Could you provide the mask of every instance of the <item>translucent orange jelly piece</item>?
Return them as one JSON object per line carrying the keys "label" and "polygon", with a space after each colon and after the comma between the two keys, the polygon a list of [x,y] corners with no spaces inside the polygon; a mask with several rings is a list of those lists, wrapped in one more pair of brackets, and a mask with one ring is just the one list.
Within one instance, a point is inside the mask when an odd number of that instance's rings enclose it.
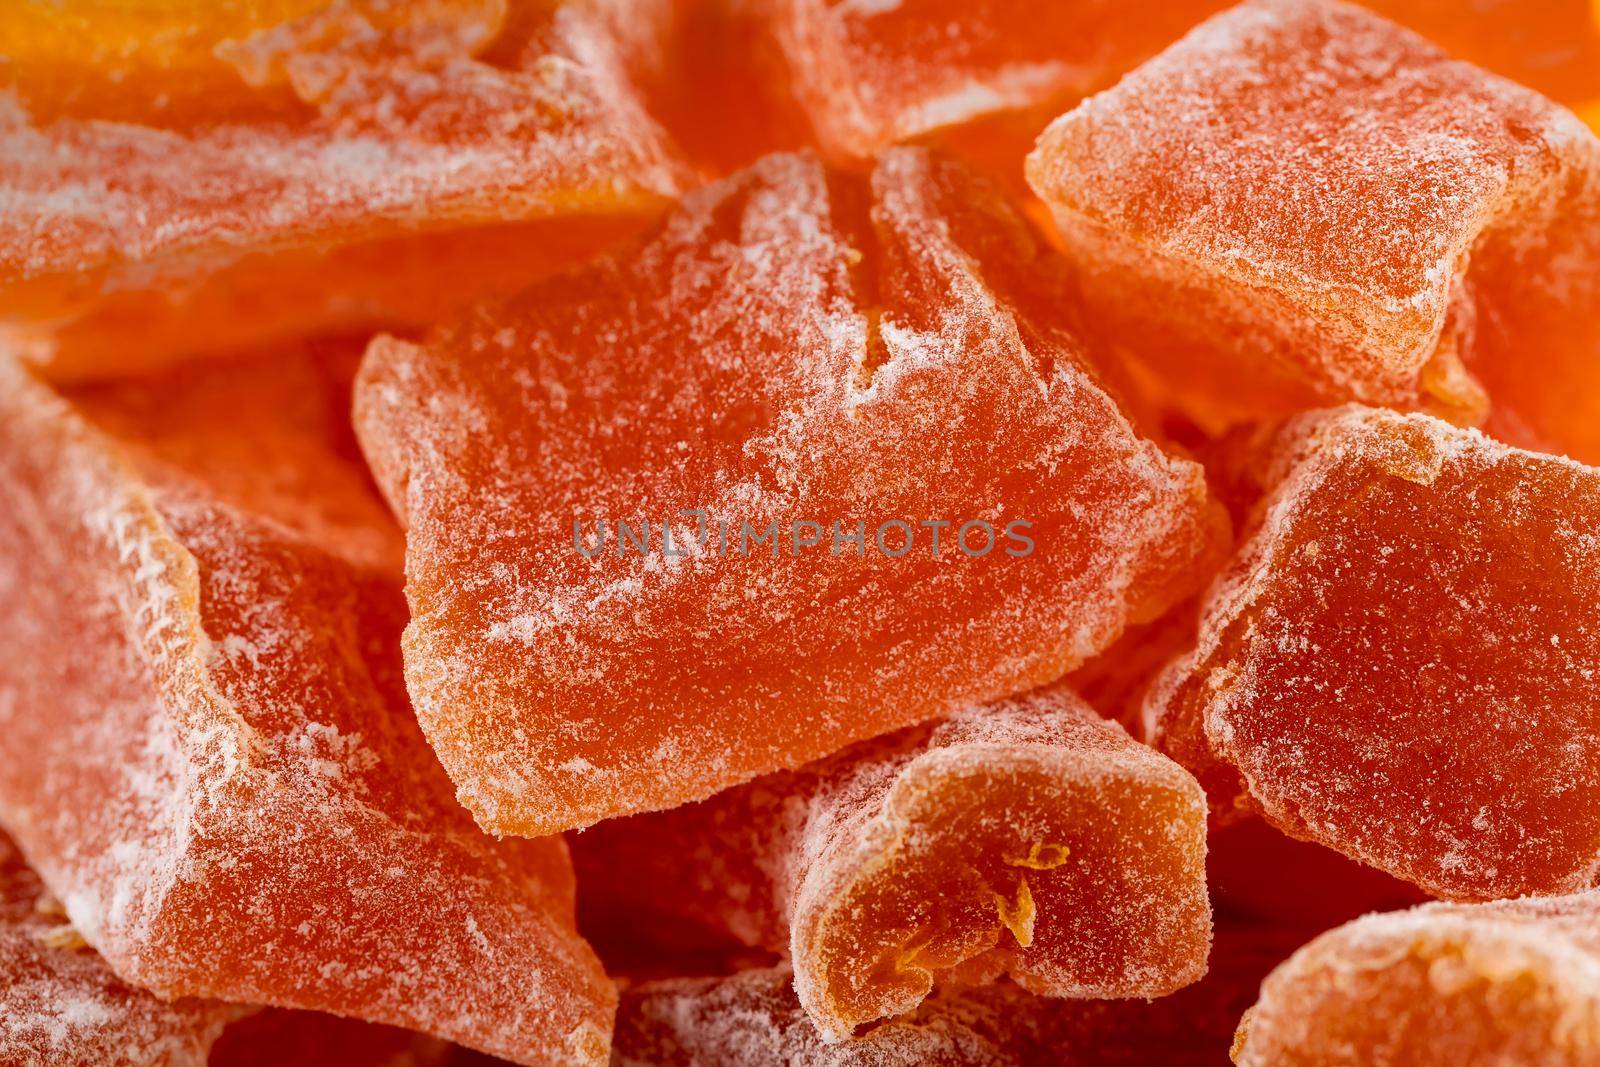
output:
{"label": "translucent orange jelly piece", "polygon": [[358,464],[335,354],[285,350],[250,360],[203,364],[139,383],[53,394],[13,363],[0,360],[0,605],[11,620],[0,636],[0,816],[85,937],[122,977],[159,993],[324,1010],[431,1033],[523,1062],[604,1062],[615,992],[573,926],[573,880],[560,840],[491,842],[460,808],[407,708],[397,644],[406,613],[398,578],[399,540]]}
{"label": "translucent orange jelly piece", "polygon": [[1600,1061],[1600,894],[1589,892],[1571,896],[1477,904],[1431,904],[1403,912],[1368,916],[1321,936],[1277,968],[1263,983],[1260,1000],[1241,1023],[1233,1056],[1239,1067],[1402,1067],[1430,1067],[1470,1063],[1575,1067]]}
{"label": "translucent orange jelly piece", "polygon": [[793,93],[808,114],[820,144],[830,153],[862,157],[888,145],[1004,112],[1034,113],[1033,120],[1018,124],[1017,134],[1031,138],[1046,116],[1041,109],[1065,104],[1108,83],[1173,40],[1199,20],[1226,5],[1225,0],[1182,0],[1150,6],[1108,3],[1033,4],[996,0],[903,0],[893,3],[842,3],[835,0],[760,0],[757,6],[767,11],[789,68]]}
{"label": "translucent orange jelly piece", "polygon": [[1328,0],[1257,0],[1219,16],[1118,84],[1052,124],[1029,160],[1029,181],[1055,211],[1061,236],[1080,269],[1098,327],[1149,370],[1192,418],[1209,425],[1343,400],[1425,409],[1464,423],[1480,421],[1511,442],[1600,460],[1600,417],[1585,397],[1600,394],[1600,327],[1589,311],[1600,298],[1600,142],[1569,112],[1529,91],[1448,57],[1418,37],[1357,7]]}
{"label": "translucent orange jelly piece", "polygon": [[[642,225],[678,190],[685,176],[665,136],[642,107],[632,76],[667,31],[661,3],[641,4],[633,21],[618,19],[606,0],[496,4],[441,0],[415,7],[376,3],[157,6],[137,16],[124,6],[72,0],[59,15],[98,43],[80,53],[114,84],[125,64],[162,78],[207,55],[205,81],[231,77],[232,94],[209,90],[150,97],[119,90],[123,110],[102,118],[93,100],[74,98],[55,114],[29,98],[36,80],[62,74],[58,36],[77,37],[46,16],[49,31],[0,16],[0,32],[20,36],[21,59],[0,73],[0,175],[0,330],[58,378],[91,377],[332,328],[425,324],[481,295],[507,292]],[[184,53],[163,67],[168,45]]]}
{"label": "translucent orange jelly piece", "polygon": [[[808,115],[820,144],[832,154],[862,157],[893,143],[935,133],[979,149],[1003,145],[1007,151],[987,155],[1010,166],[1018,161],[1049,114],[1111,83],[1205,18],[1229,5],[1223,0],[1173,0],[1158,4],[1122,4],[1100,1],[1048,4],[987,0],[898,0],[888,3],[858,3],[835,0],[760,0],[753,6],[766,14],[785,59],[791,91]],[[1378,0],[1368,6],[1415,29],[1453,53],[1567,101],[1600,96],[1600,28],[1592,20],[1587,0],[1495,0],[1467,5],[1451,0]]]}
{"label": "translucent orange jelly piece", "polygon": [[1261,977],[1294,948],[1277,932],[1231,932],[1219,941],[1211,973],[1200,983],[1155,1001],[1066,1001],[1035,997],[1007,983],[947,992],[928,998],[913,1014],[881,1024],[853,1041],[828,1045],[796,1001],[788,967],[748,970],[726,978],[680,979],[642,984],[625,993],[619,1013],[615,1063],[620,1067],[706,1067],[736,1062],[743,1067],[786,1067],[793,1064],[826,1064],[832,1067],[922,1067],[926,1065],[1020,1067],[1054,1064],[1072,1067],[1210,1067],[1225,1060],[1235,1020],[1255,998]]}
{"label": "translucent orange jelly piece", "polygon": [[1198,468],[1141,437],[1091,375],[1071,331],[1057,263],[994,190],[951,162],[916,149],[887,154],[868,179],[831,175],[809,156],[777,156],[689,198],[654,240],[439,330],[422,345],[381,338],[369,348],[356,395],[357,424],[370,463],[408,529],[407,682],[424,729],[479,823],[499,833],[540,834],[694,799],[769,770],[797,766],[859,739],[1053,679],[1185,594],[1225,530]]}
{"label": "translucent orange jelly piece", "polygon": [[103,1064],[162,1064],[171,1067],[204,1067],[210,1048],[225,1024],[241,1010],[195,998],[168,1002],[120,980],[84,942],[9,840],[0,833],[0,1062],[31,1067],[80,1067]]}
{"label": "translucent orange jelly piece", "polygon": [[1206,598],[1197,649],[1174,664],[1150,692],[1149,717],[1187,742],[1163,747],[1188,764],[1224,798],[1228,773],[1241,802],[1291,835],[1317,841],[1442,896],[1469,899],[1586,889],[1600,857],[1600,760],[1594,668],[1600,649],[1592,608],[1600,591],[1600,557],[1591,534],[1600,506],[1600,471],[1557,457],[1516,450],[1429,417],[1351,407],[1295,420],[1282,432],[1257,530]]}
{"label": "translucent orange jelly piece", "polygon": [[1058,997],[1149,997],[1167,994],[1203,975],[1211,928],[1205,885],[1205,802],[1193,778],[1062,689],[958,714],[945,722],[880,739],[799,771],[766,777],[695,805],[596,826],[575,839],[586,912],[598,910],[601,924],[632,911],[666,908],[792,958],[800,1000],[821,1032],[832,1040],[915,1007],[939,981],[975,982],[1005,974],[1033,993]]}

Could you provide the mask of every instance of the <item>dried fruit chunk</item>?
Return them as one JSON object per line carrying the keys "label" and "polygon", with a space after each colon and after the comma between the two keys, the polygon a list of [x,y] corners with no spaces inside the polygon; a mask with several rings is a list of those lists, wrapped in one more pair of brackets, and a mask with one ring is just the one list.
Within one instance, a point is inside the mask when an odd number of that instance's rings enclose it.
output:
{"label": "dried fruit chunk", "polygon": [[1472,899],[1586,889],[1600,858],[1600,739],[1593,674],[1600,647],[1593,606],[1600,594],[1600,560],[1591,533],[1600,505],[1600,471],[1562,458],[1516,450],[1429,417],[1351,407],[1297,418],[1283,430],[1263,482],[1276,486],[1263,502],[1258,529],[1206,598],[1196,651],[1175,663],[1151,692],[1149,716],[1195,742],[1190,750],[1168,749],[1181,762],[1201,747],[1200,775],[1230,771],[1242,802],[1291,835],[1319,842],[1444,897]]}
{"label": "dried fruit chunk", "polygon": [[[1156,5],[1115,4],[1099,0],[1066,4],[1020,4],[997,0],[900,0],[894,3],[840,3],[829,0],[757,0],[782,53],[788,90],[803,108],[823,149],[837,156],[866,156],[893,143],[935,135],[1009,170],[1017,165],[1048,118],[1092,92],[1106,87],[1205,18],[1228,6],[1223,0],[1176,0]],[[1418,31],[1458,57],[1477,63],[1566,101],[1580,101],[1600,94],[1600,30],[1591,20],[1588,0],[1497,0],[1465,6],[1452,0],[1377,0],[1367,6]]]}
{"label": "dried fruit chunk", "polygon": [[1261,998],[1240,1023],[1233,1059],[1242,1067],[1339,1067],[1425,1067],[1471,1063],[1576,1067],[1600,1061],[1600,937],[1596,934],[1600,894],[1590,891],[1579,895],[1467,905],[1431,904],[1403,912],[1368,916],[1321,936],[1277,968],[1262,984]]}
{"label": "dried fruit chunk", "polygon": [[[643,43],[625,36],[600,0],[548,4],[519,0],[502,26],[502,6],[437,0],[424,6],[331,3],[213,50],[233,63],[235,92],[274,100],[270,117],[237,107],[208,122],[181,119],[158,109],[105,122],[91,113],[41,117],[10,93],[0,97],[0,321],[11,342],[60,378],[90,377],[169,363],[181,357],[341,327],[426,323],[478,296],[506,292],[642,225],[682,186],[685,174],[665,136],[645,112],[629,74]],[[174,38],[195,46],[234,24],[301,7],[285,3],[237,13],[163,11],[133,35],[148,45]],[[654,4],[641,4],[633,33],[665,25]],[[109,20],[107,34],[131,33],[124,21]]]}
{"label": "dried fruit chunk", "polygon": [[763,0],[790,70],[793,94],[803,106],[825,151],[842,156],[867,156],[888,145],[999,113],[1021,112],[1031,120],[1017,123],[1018,139],[1037,130],[1053,104],[1058,107],[1107,84],[1173,40],[1200,19],[1226,5],[1222,0],[1191,0],[1144,7],[1100,2],[1050,5],[1008,3],[1004,0],[908,0],[892,4],[851,4],[814,0]]}
{"label": "dried fruit chunk", "polygon": [[1345,400],[1424,409],[1467,423],[1490,413],[1490,430],[1514,443],[1600,460],[1600,419],[1583,398],[1600,392],[1600,329],[1587,310],[1600,300],[1600,142],[1571,113],[1524,89],[1450,58],[1424,40],[1357,7],[1328,0],[1257,0],[1219,16],[1121,82],[1052,124],[1028,162],[1030,183],[1055,212],[1062,238],[1080,269],[1098,327],[1146,367],[1196,420],[1211,425]]}
{"label": "dried fruit chunk", "polygon": [[123,0],[21,0],[0,19],[0,53],[6,57],[5,82],[36,118],[69,116],[138,121],[155,118],[167,123],[225,118],[264,109],[293,114],[289,100],[265,98],[241,78],[229,58],[239,41],[284,25],[320,26],[324,46],[334,34],[333,21],[344,20],[340,35],[369,54],[386,45],[390,52],[466,54],[488,42],[499,30],[506,14],[506,0],[435,0],[402,6],[378,0],[250,0],[246,3],[216,4],[198,0],[177,0],[131,5]]}
{"label": "dried fruit chunk", "polygon": [[9,840],[0,833],[0,1062],[36,1067],[81,1067],[86,1064],[147,1064],[165,1067],[204,1067],[210,1047],[225,1024],[241,1010],[196,998],[168,1002],[119,980],[98,956],[84,947],[84,942]]}
{"label": "dried fruit chunk", "polygon": [[859,739],[1053,679],[1186,593],[1225,532],[1197,465],[1170,457],[1136,431],[1086,368],[1064,310],[1057,263],[994,190],[951,162],[919,150],[895,150],[865,179],[829,174],[809,156],[777,156],[690,198],[649,245],[529,290],[415,344],[382,337],[369,348],[356,395],[357,425],[369,461],[408,530],[407,681],[421,722],[467,807],[495,833],[540,834],[684,802],[773,769],[796,766]]}
{"label": "dried fruit chunk", "polygon": [[1065,1001],[1036,997],[1005,983],[929,997],[912,1015],[883,1023],[859,1038],[842,1044],[827,1044],[796,1001],[788,968],[750,970],[725,978],[667,980],[637,986],[624,995],[616,1034],[617,1067],[715,1067],[732,1062],[749,1067],[929,1067],[984,1064],[994,1067],[1030,1067],[1043,1063],[1090,1067],[1210,1067],[1225,1058],[1236,1017],[1255,999],[1261,977],[1293,947],[1280,934],[1251,931],[1219,938],[1214,966],[1203,982],[1154,1001]]}
{"label": "dried fruit chunk", "polygon": [[615,991],[573,928],[571,867],[559,840],[493,843],[471,824],[407,710],[397,646],[405,614],[397,571],[399,540],[365,481],[345,419],[347,399],[326,355],[287,351],[125,385],[55,395],[10,361],[0,367],[0,603],[13,621],[0,635],[0,815],[88,942],[126,979],[160,993],[323,1010],[416,1029],[529,1063],[604,1060]]}
{"label": "dried fruit chunk", "polygon": [[602,922],[662,903],[709,927],[719,924],[753,944],[790,952],[801,1002],[823,1036],[839,1040],[869,1022],[911,1010],[941,981],[984,981],[1006,974],[1032,993],[1058,997],[1150,997],[1168,994],[1203,975],[1211,928],[1205,885],[1205,803],[1194,779],[1062,689],[957,714],[947,721],[871,742],[800,771],[768,776],[695,805],[597,826],[575,839],[586,914],[598,911]]}

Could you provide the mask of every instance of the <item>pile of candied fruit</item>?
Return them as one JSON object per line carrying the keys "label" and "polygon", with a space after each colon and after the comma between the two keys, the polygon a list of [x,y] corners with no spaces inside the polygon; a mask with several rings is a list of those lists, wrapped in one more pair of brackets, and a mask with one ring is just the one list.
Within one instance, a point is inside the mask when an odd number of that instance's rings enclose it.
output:
{"label": "pile of candied fruit", "polygon": [[492,1063],[638,1066],[1600,1067],[1600,6],[1580,0],[699,0],[8,0],[0,9],[0,1067],[467,1067]]}

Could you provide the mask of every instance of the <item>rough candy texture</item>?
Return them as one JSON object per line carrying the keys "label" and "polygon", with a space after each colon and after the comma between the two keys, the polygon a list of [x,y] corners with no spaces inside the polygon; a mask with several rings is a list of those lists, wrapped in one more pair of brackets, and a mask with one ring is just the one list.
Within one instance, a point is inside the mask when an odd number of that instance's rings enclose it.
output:
{"label": "rough candy texture", "polygon": [[1600,142],[1572,113],[1531,92],[1459,61],[1363,9],[1331,0],[1256,0],[1213,19],[1104,94],[1093,97],[1049,127],[1029,161],[1029,182],[1054,211],[1062,238],[1079,267],[1097,327],[1155,377],[1168,399],[1208,426],[1347,400],[1427,410],[1467,424],[1487,418],[1490,431],[1517,444],[1600,460],[1600,414],[1587,397],[1600,395],[1600,321],[1588,311],[1600,301]]}
{"label": "rough candy texture", "polygon": [[617,1067],[891,1067],[1034,1067],[1046,1063],[1071,1067],[1211,1067],[1225,1060],[1235,1021],[1255,998],[1261,977],[1294,947],[1280,933],[1251,931],[1220,937],[1210,973],[1198,984],[1154,1001],[1065,1001],[1036,997],[1006,983],[930,996],[912,1015],[886,1022],[849,1043],[827,1043],[797,1003],[789,969],[751,970],[726,978],[675,980],[644,984],[624,994],[615,1041]]}
{"label": "rough candy texture", "polygon": [[[1170,457],[1132,426],[1088,370],[1064,312],[1059,265],[1000,196],[956,164],[920,150],[893,151],[864,179],[830,173],[808,156],[777,156],[689,198],[651,243],[528,291],[413,344],[382,337],[369,348],[356,393],[357,424],[368,459],[407,530],[407,681],[424,730],[478,821],[496,833],[541,834],[692,800],[769,770],[800,765],[863,738],[1052,680],[1185,594],[1226,529],[1197,465]],[[661,525],[671,520],[674,556],[666,553]]]}
{"label": "rough candy texture", "polygon": [[877,740],[796,772],[769,776],[688,807],[601,824],[575,838],[585,915],[605,924],[642,911],[671,911],[707,927],[720,926],[749,943],[790,953],[801,1003],[827,1038],[843,1038],[864,1024],[913,1009],[939,981],[976,982],[1006,974],[1032,993],[1056,997],[1149,997],[1167,994],[1203,975],[1211,928],[1205,883],[1205,802],[1193,778],[1062,689],[957,714],[945,722]]}
{"label": "rough candy texture", "polygon": [[839,3],[828,0],[762,0],[792,78],[792,92],[807,114],[819,143],[832,155],[865,157],[888,145],[1004,113],[1019,112],[1017,129],[1030,138],[1052,111],[1106,85],[1224,5],[1226,0],[1182,0],[1154,5],[1117,4],[1102,0],[1065,4],[1016,3],[1011,0],[904,0],[892,3]]}
{"label": "rough candy texture", "polygon": [[0,607],[9,621],[0,636],[0,817],[78,929],[122,977],[158,993],[325,1010],[432,1033],[524,1062],[604,1062],[615,992],[573,927],[571,865],[559,840],[492,843],[460,808],[407,709],[397,645],[405,614],[397,572],[400,541],[361,471],[345,417],[348,388],[331,376],[336,354],[289,351],[66,396],[49,391],[13,362],[0,367]]}
{"label": "rough candy texture", "polygon": [[[426,323],[484,293],[504,293],[637,227],[679,189],[685,177],[662,133],[645,112],[631,81],[669,4],[655,0],[618,19],[613,0],[501,3],[442,0],[423,5],[287,0],[222,9],[198,0],[135,17],[95,0],[69,0],[41,17],[30,4],[0,31],[13,81],[0,103],[0,326],[16,346],[64,379],[143,369],[187,356],[333,328]],[[68,54],[94,69],[74,72]]]}
{"label": "rough candy texture", "polygon": [[90,951],[10,841],[0,833],[0,1062],[34,1067],[202,1067],[222,1027],[240,1010],[193,998],[169,1002],[119,980],[96,954]]}
{"label": "rough candy texture", "polygon": [[[1105,88],[1203,19],[1228,6],[1225,0],[1171,0],[1153,5],[1086,0],[1070,3],[1018,3],[1013,0],[900,0],[850,4],[833,0],[759,0],[724,6],[762,11],[782,54],[788,90],[803,109],[822,148],[837,156],[865,156],[898,142],[934,135],[1006,167],[1015,167],[1046,120],[1093,91]],[[1450,52],[1568,102],[1600,96],[1600,27],[1593,22],[1587,0],[1494,0],[1463,5],[1455,0],[1376,0],[1368,6],[1424,34]]]}
{"label": "rough candy texture", "polygon": [[1600,555],[1592,534],[1600,508],[1600,471],[1557,457],[1516,450],[1429,417],[1351,407],[1294,419],[1281,433],[1264,480],[1277,486],[1262,502],[1258,528],[1206,598],[1196,650],[1175,663],[1150,692],[1148,717],[1188,743],[1163,747],[1195,770],[1219,799],[1231,774],[1236,803],[1254,809],[1292,836],[1317,841],[1444,897],[1472,899],[1587,889],[1600,862],[1600,751],[1594,670],[1600,651],[1593,607],[1600,595]]}
{"label": "rough candy texture", "polygon": [[1600,892],[1569,896],[1466,905],[1431,904],[1403,912],[1369,916],[1321,936],[1277,968],[1263,983],[1260,1000],[1241,1022],[1233,1056],[1239,1067],[1446,1067],[1462,1064],[1492,1064],[1514,1067],[1586,1067],[1600,1061]]}

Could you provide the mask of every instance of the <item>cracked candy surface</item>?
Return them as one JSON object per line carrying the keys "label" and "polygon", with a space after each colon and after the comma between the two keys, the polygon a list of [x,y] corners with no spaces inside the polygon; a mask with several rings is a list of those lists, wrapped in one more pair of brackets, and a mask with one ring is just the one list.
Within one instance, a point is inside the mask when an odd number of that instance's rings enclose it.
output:
{"label": "cracked candy surface", "polygon": [[1323,935],[1278,967],[1263,983],[1260,1000],[1241,1023],[1233,1057],[1240,1067],[1315,1065],[1319,1067],[1425,1067],[1466,1063],[1576,1067],[1600,1060],[1600,894],[1592,891],[1576,895],[1478,904],[1431,904],[1403,912],[1368,916]]}
{"label": "cracked candy surface", "polygon": [[407,710],[396,643],[405,615],[397,570],[400,541],[367,483],[346,420],[348,385],[334,374],[337,354],[279,350],[260,358],[202,365],[157,379],[55,395],[13,363],[0,364],[0,601],[13,621],[0,636],[0,817],[65,906],[73,924],[121,976],[160,993],[323,1010],[416,1029],[529,1063],[604,1060],[614,991],[573,927],[571,867],[559,840],[491,843],[462,809]]}
{"label": "cracked candy surface", "polygon": [[40,1067],[205,1067],[208,1051],[224,1026],[240,1009],[198,999],[164,1001],[119,979],[99,956],[85,946],[56,901],[41,884],[10,840],[0,833],[0,1062]]}
{"label": "cracked candy surface", "polygon": [[791,972],[785,967],[751,970],[726,978],[669,980],[641,985],[625,993],[619,1012],[615,1062],[621,1067],[716,1067],[730,1062],[752,1067],[915,1067],[982,1063],[1000,1067],[1028,1067],[1044,1063],[1089,1067],[1209,1067],[1225,1060],[1235,1021],[1256,996],[1260,978],[1295,946],[1280,931],[1236,931],[1219,940],[1211,971],[1204,980],[1172,995],[1149,1001],[1064,1001],[1033,996],[1008,983],[942,992],[923,1002],[914,1013],[884,1023],[851,1042],[831,1044],[824,1040],[794,997]]}
{"label": "cracked candy surface", "polygon": [[[50,34],[31,35],[25,18],[1,31],[21,36],[22,63],[0,94],[0,282],[0,324],[14,343],[61,377],[90,377],[165,363],[182,356],[345,326],[426,323],[479,295],[504,292],[640,226],[685,180],[673,151],[638,99],[632,77],[666,20],[648,3],[630,23],[601,0],[504,4],[447,0],[401,9],[385,3],[263,3],[222,11],[173,5],[139,18],[122,7],[73,0],[50,32],[99,42],[78,52],[113,84],[147,75],[192,86],[147,98],[170,106],[137,113],[97,114],[92,78],[66,77]],[[89,94],[56,115],[31,98],[33,76],[64,79]],[[209,83],[220,79],[247,102],[236,106]],[[263,102],[269,114],[252,114],[248,102]],[[223,112],[192,116],[191,105]],[[116,101],[148,99],[118,91]]]}
{"label": "cracked candy surface", "polygon": [[1257,0],[1218,16],[1117,85],[1054,122],[1029,160],[1030,183],[1055,212],[1062,237],[1081,270],[1098,328],[1158,376],[1174,402],[1208,425],[1350,399],[1429,410],[1466,423],[1488,418],[1492,432],[1525,446],[1600,458],[1600,422],[1586,403],[1573,403],[1597,374],[1600,333],[1585,312],[1600,292],[1600,142],[1563,107],[1446,55],[1414,35],[1359,8],[1326,0]]}
{"label": "cracked candy surface", "polygon": [[[409,625],[405,638],[409,689],[424,729],[478,821],[499,833],[538,834],[683,802],[776,768],[797,766],[862,738],[1055,678],[1182,595],[1225,531],[1196,465],[1170,457],[1136,431],[1085,367],[1057,286],[1057,263],[990,187],[936,154],[898,149],[864,179],[830,174],[808,156],[776,156],[691,198],[643,248],[542,285],[437,332],[421,345],[382,337],[369,348],[355,398],[364,451],[407,530]],[[902,529],[888,528],[884,550],[832,545],[833,528],[890,522],[990,522],[997,540],[987,555],[958,553],[948,529],[936,559],[928,530],[905,552]],[[595,550],[595,523],[654,525],[654,551],[582,553]],[[819,523],[823,546],[796,552],[793,522]],[[1032,552],[1003,534],[1014,521],[1027,522]],[[674,522],[676,558],[662,554],[661,523]],[[784,543],[744,540],[776,522]]]}
{"label": "cracked candy surface", "polygon": [[[1593,605],[1600,592],[1600,563],[1591,518],[1600,511],[1600,471],[1565,459],[1518,450],[1425,416],[1350,407],[1294,419],[1281,433],[1263,482],[1277,486],[1262,502],[1257,529],[1205,599],[1197,649],[1175,663],[1150,692],[1149,717],[1176,722],[1204,759],[1196,774],[1232,773],[1237,804],[1259,812],[1285,832],[1319,842],[1444,897],[1472,899],[1586,889],[1600,858],[1600,736],[1595,727],[1594,664],[1600,654]],[[1178,760],[1194,762],[1180,747],[1163,745]]]}
{"label": "cracked candy surface", "polygon": [[1003,975],[1040,996],[1089,998],[1161,996],[1190,983],[1204,972],[1211,922],[1205,887],[1205,804],[1198,786],[1181,768],[1146,748],[1063,689],[959,713],[945,722],[877,740],[795,772],[768,776],[695,805],[597,826],[575,838],[585,908],[600,926],[652,909],[725,931],[753,945],[790,952],[800,1000],[821,1033],[838,1040],[867,1023],[913,1009],[938,984],[981,982]]}

